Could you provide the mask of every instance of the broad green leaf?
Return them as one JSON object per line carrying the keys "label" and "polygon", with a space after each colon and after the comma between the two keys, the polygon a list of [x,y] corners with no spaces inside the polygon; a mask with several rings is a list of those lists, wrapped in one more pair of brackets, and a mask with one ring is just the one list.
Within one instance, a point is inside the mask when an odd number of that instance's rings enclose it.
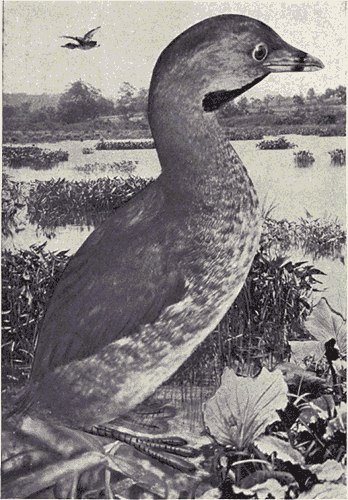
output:
{"label": "broad green leaf", "polygon": [[343,476],[345,472],[345,468],[339,463],[335,460],[330,459],[326,461],[322,464],[315,464],[309,467],[311,472],[315,473],[320,481],[337,481]]}
{"label": "broad green leaf", "polygon": [[213,488],[207,491],[200,497],[198,498],[207,499],[217,499],[221,498],[221,491],[218,489],[220,488]]}
{"label": "broad green leaf", "polygon": [[342,484],[336,484],[334,483],[326,482],[322,484],[317,484],[309,491],[300,494],[298,499],[303,500],[311,500],[320,499],[329,500],[333,499],[338,500],[346,500],[347,496],[347,487]]}
{"label": "broad green leaf", "polygon": [[276,457],[284,461],[289,461],[294,464],[304,464],[305,461],[303,456],[289,444],[285,442],[274,436],[269,436],[263,435],[258,438],[253,444],[263,453],[270,456],[274,452],[278,453]]}
{"label": "broad green leaf", "polygon": [[[248,489],[244,489],[234,486],[234,490],[236,494],[241,493],[245,495],[257,494],[257,498],[262,499],[271,498],[282,499],[286,499],[286,493],[288,489],[288,485],[283,486],[275,479],[268,479],[266,482],[256,485]],[[271,495],[271,497],[268,496]]]}
{"label": "broad green leaf", "polygon": [[291,361],[297,365],[302,365],[302,367],[306,367],[304,362],[305,358],[312,358],[316,361],[319,361],[325,354],[324,344],[317,341],[288,341],[291,348]]}
{"label": "broad green leaf", "polygon": [[336,408],[337,413],[336,417],[328,421],[326,432],[324,436],[325,438],[333,436],[336,431],[340,431],[345,434],[347,433],[347,403],[341,403],[339,407]]}
{"label": "broad green leaf", "polygon": [[204,422],[210,433],[219,444],[235,446],[239,450],[243,450],[259,436],[263,433],[267,426],[280,418],[275,410],[285,408],[288,402],[287,393],[287,386],[279,370],[270,373],[265,367],[257,378],[244,377],[237,377],[232,369],[226,368],[223,374],[221,385],[214,396],[205,404],[204,413]]}
{"label": "broad green leaf", "polygon": [[335,312],[329,305],[326,299],[322,298],[314,308],[312,313],[305,322],[305,325],[311,334],[320,342],[324,343],[333,338],[335,339],[339,350],[342,356],[347,355],[347,342],[346,335],[347,331],[346,326],[346,322],[341,315]]}

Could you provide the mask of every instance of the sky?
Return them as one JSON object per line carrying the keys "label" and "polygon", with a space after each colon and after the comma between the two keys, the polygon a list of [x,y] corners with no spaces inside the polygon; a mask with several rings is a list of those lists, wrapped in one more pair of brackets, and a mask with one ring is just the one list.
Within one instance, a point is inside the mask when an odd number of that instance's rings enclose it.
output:
{"label": "sky", "polygon": [[[100,90],[105,97],[116,99],[122,82],[128,82],[138,88],[143,87],[148,88],[155,63],[162,50],[179,34],[192,25],[208,17],[224,13],[243,14],[263,21],[275,30],[286,42],[322,60],[326,69],[316,72],[272,75],[248,92],[247,97],[261,97],[268,93],[285,95],[306,94],[309,88],[313,87],[316,93],[345,84],[346,3],[341,0],[315,1],[252,1],[234,2],[140,1],[9,1],[3,3],[3,92],[38,94],[55,94],[65,92],[72,83],[80,79]],[[101,46],[89,51],[64,49],[60,46],[70,41],[59,37],[63,35],[81,36],[98,25],[102,27],[93,36]]]}

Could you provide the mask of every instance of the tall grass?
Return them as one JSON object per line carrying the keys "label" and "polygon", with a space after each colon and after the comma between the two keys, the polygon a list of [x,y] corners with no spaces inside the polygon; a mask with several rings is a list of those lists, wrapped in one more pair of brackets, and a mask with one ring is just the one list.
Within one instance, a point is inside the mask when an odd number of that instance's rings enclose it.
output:
{"label": "tall grass", "polygon": [[13,181],[9,175],[3,172],[2,179],[2,195],[1,199],[2,203],[2,234],[5,238],[10,236],[15,232],[19,232],[21,224],[20,215],[24,208],[26,210],[27,200],[27,186],[26,184]]}
{"label": "tall grass", "polygon": [[319,282],[321,271],[303,262],[294,263],[285,257],[270,257],[267,251],[261,248],[255,257],[247,279],[240,293],[234,303],[218,326],[169,381],[170,384],[184,385],[188,383],[194,385],[204,385],[217,384],[225,366],[233,367],[237,373],[244,375],[256,375],[264,365],[270,369],[280,362],[288,361],[290,353],[289,340],[310,338],[304,326],[304,322],[311,310],[311,297],[313,289]]}
{"label": "tall grass", "polygon": [[22,250],[15,254],[5,251],[2,255],[2,352],[3,380],[8,384],[23,382],[28,378],[33,358],[35,340],[37,336],[45,305],[50,297],[59,278],[68,261],[67,252],[63,251],[55,253],[45,252],[44,245],[38,246],[32,245],[29,250]]}
{"label": "tall grass", "polygon": [[311,255],[315,258],[325,257],[336,258],[341,258],[346,245],[346,233],[336,219],[332,219],[315,218],[311,217],[306,219],[302,218],[296,221],[289,221],[284,219],[279,221],[266,216],[264,220],[264,230],[262,234],[260,243],[263,248],[268,249],[272,248],[278,252],[284,253],[293,248],[301,249],[305,255]]}

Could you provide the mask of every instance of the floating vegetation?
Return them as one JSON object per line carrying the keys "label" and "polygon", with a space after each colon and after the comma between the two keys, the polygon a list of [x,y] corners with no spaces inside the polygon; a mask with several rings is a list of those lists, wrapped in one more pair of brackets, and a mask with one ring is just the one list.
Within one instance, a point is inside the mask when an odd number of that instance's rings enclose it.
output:
{"label": "floating vegetation", "polygon": [[319,129],[316,129],[316,134],[314,135],[317,135],[321,137],[327,137],[342,136],[346,136],[346,128],[344,123],[342,124],[338,124],[331,127],[319,127]]}
{"label": "floating vegetation", "polygon": [[133,141],[129,140],[123,141],[106,141],[102,139],[96,146],[96,150],[123,150],[146,149],[155,149],[154,140]]}
{"label": "floating vegetation", "polygon": [[263,131],[259,130],[242,129],[236,130],[238,129],[228,129],[228,136],[230,140],[256,140],[263,139],[264,135]]}
{"label": "floating vegetation", "polygon": [[93,154],[95,150],[93,148],[89,148],[85,147],[87,148],[82,148],[82,153],[85,154]]}
{"label": "floating vegetation", "polygon": [[94,226],[102,222],[110,213],[128,200],[136,193],[142,190],[152,180],[145,180],[138,177],[128,177],[127,179],[106,177],[95,180],[68,181],[64,179],[52,179],[48,181],[36,181],[30,184],[29,194],[27,199],[29,222],[33,224],[37,224],[43,229],[53,229],[59,226],[64,226],[71,224]]}
{"label": "floating vegetation", "polygon": [[345,165],[346,161],[346,150],[344,149],[334,149],[336,150],[329,151],[328,154],[330,155],[331,159],[331,164],[335,166],[341,166]]}
{"label": "floating vegetation", "polygon": [[294,155],[295,165],[300,168],[306,168],[312,165],[315,161],[313,154],[309,151],[302,150],[298,152],[294,152]]}
{"label": "floating vegetation", "polygon": [[284,137],[280,137],[280,138],[272,140],[264,140],[257,144],[256,147],[262,150],[277,150],[292,149],[297,146],[296,145],[296,144],[291,143],[286,139]]}
{"label": "floating vegetation", "polygon": [[35,146],[13,147],[4,145],[2,154],[3,156],[3,165],[14,168],[29,167],[36,170],[45,169],[49,169],[58,163],[61,162],[67,161],[69,157],[69,153],[61,150],[55,151],[49,151]]}
{"label": "floating vegetation", "polygon": [[130,173],[136,169],[139,162],[136,159],[135,161],[131,160],[121,160],[120,162],[106,163],[100,163],[96,162],[91,164],[78,165],[74,167],[74,170],[88,174],[91,174],[97,172],[101,172],[110,171]]}

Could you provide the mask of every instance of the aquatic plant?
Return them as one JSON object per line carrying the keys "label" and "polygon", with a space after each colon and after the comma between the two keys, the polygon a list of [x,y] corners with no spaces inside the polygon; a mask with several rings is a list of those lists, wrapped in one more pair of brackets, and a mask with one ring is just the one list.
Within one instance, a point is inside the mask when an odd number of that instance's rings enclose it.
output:
{"label": "aquatic plant", "polygon": [[129,140],[120,141],[114,142],[116,141],[106,141],[102,139],[96,146],[96,150],[122,150],[145,149],[155,149],[154,140],[133,141]]}
{"label": "aquatic plant", "polygon": [[286,139],[283,137],[279,137],[281,138],[270,140],[264,140],[257,144],[256,147],[262,150],[272,150],[276,149],[279,150],[288,149],[292,149],[297,146],[296,145],[296,144],[291,143]]}
{"label": "aquatic plant", "polygon": [[281,253],[287,252],[292,248],[296,248],[302,250],[305,255],[311,255],[315,258],[325,257],[336,258],[342,258],[345,252],[346,238],[346,232],[338,222],[337,219],[329,218],[315,218],[311,216],[307,218],[301,218],[295,221],[281,220],[276,220],[269,217],[265,217],[260,246],[266,250],[272,248]]}
{"label": "aquatic plant", "polygon": [[237,129],[229,128],[228,131],[228,137],[232,140],[234,141],[239,140],[258,140],[263,138],[264,134],[262,130],[246,128]]}
{"label": "aquatic plant", "polygon": [[302,151],[294,152],[294,155],[295,165],[300,168],[305,168],[311,166],[315,161],[315,159],[313,155],[310,151],[300,150]]}
{"label": "aquatic plant", "polygon": [[29,250],[22,250],[16,253],[5,251],[2,255],[2,344],[3,380],[6,384],[22,382],[28,378],[33,357],[34,345],[45,305],[53,291],[56,282],[66,265],[69,258],[66,251],[53,253],[45,251],[45,245],[32,245]]}
{"label": "aquatic plant", "polygon": [[102,163],[96,162],[92,164],[76,165],[74,168],[74,170],[88,174],[99,172],[111,171],[120,172],[126,172],[126,173],[134,171],[136,169],[139,162],[136,159],[135,161],[131,160],[122,160],[118,162],[108,163]]}
{"label": "aquatic plant", "polygon": [[346,161],[346,150],[337,148],[337,149],[328,152],[331,158],[331,164],[337,166],[341,166],[345,165]]}
{"label": "aquatic plant", "polygon": [[8,237],[12,236],[13,232],[17,232],[22,229],[23,221],[23,213],[24,211],[26,216],[26,190],[24,185],[25,184],[13,181],[9,175],[3,172],[2,177],[2,195],[1,199],[2,205],[2,234],[4,237]]}
{"label": "aquatic plant", "polygon": [[116,178],[103,177],[95,180],[68,181],[64,179],[52,179],[48,181],[37,181],[30,183],[29,194],[27,199],[29,222],[38,224],[42,228],[52,229],[58,226],[64,226],[68,224],[89,225],[96,225],[101,223],[110,213],[128,200],[137,192],[142,190],[152,179],[145,180],[138,177]]}
{"label": "aquatic plant", "polygon": [[47,151],[35,146],[16,147],[4,146],[3,149],[3,159],[4,165],[14,168],[29,167],[36,170],[43,169],[47,169],[51,168],[58,163],[61,162],[67,161],[69,157],[69,153],[61,150],[55,151]]}
{"label": "aquatic plant", "polygon": [[92,148],[82,148],[82,153],[85,154],[92,154],[94,153],[94,149]]}

